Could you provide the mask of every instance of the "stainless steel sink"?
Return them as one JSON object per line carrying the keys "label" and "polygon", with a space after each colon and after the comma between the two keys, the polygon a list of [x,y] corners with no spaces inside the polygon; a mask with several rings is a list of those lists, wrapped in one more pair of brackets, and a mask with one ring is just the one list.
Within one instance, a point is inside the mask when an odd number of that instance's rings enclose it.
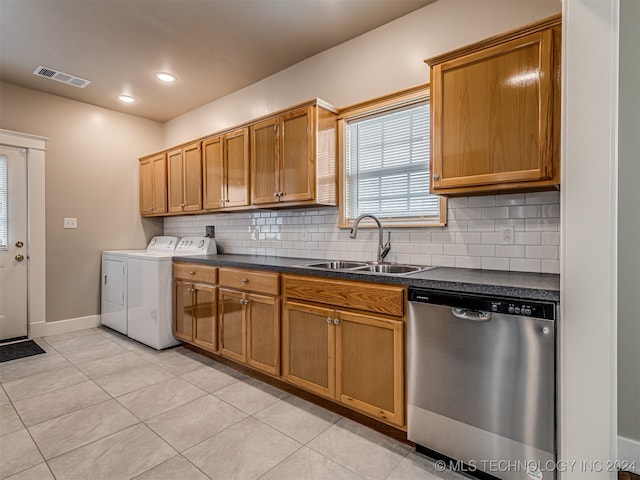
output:
{"label": "stainless steel sink", "polygon": [[414,273],[420,271],[426,270],[429,267],[423,267],[411,265],[391,264],[370,264],[360,270],[367,271],[377,273],[381,273],[399,275]]}
{"label": "stainless steel sink", "polygon": [[304,267],[311,268],[316,268],[326,270],[346,270],[365,267],[367,266],[367,262],[343,261],[328,261],[324,262],[305,264]]}
{"label": "stainless steel sink", "polygon": [[434,267],[400,264],[381,262],[367,262],[345,261],[325,261],[300,265],[300,267],[329,271],[342,271],[359,274],[373,274],[399,276],[416,273],[431,269]]}

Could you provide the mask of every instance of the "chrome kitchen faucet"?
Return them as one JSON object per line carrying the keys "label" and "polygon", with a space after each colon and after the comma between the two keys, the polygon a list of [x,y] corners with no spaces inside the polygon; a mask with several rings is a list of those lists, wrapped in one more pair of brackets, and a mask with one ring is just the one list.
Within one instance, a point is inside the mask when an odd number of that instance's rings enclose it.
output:
{"label": "chrome kitchen faucet", "polygon": [[383,227],[379,219],[375,216],[371,214],[362,214],[354,220],[353,226],[350,232],[349,236],[354,239],[356,238],[359,224],[362,219],[367,217],[373,219],[376,223],[378,227],[379,235],[378,253],[378,257],[377,261],[381,263],[389,252],[390,248],[390,232],[388,232],[388,238],[386,243],[382,243],[384,242],[383,235],[384,237]]}

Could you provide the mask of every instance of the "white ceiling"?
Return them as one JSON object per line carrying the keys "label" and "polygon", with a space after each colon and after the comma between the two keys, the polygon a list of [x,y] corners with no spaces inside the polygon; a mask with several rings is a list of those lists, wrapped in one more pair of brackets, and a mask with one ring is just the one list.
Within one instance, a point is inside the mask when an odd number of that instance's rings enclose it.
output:
{"label": "white ceiling", "polygon": [[[74,99],[95,105],[160,121],[165,121],[265,78],[298,62],[429,4],[435,0],[0,0],[0,80]],[[83,89],[32,75],[37,66],[45,66],[89,80],[91,84]],[[152,76],[159,71],[171,72],[179,78],[175,84],[163,84]],[[138,99],[135,104],[123,104],[115,98],[124,92]]]}

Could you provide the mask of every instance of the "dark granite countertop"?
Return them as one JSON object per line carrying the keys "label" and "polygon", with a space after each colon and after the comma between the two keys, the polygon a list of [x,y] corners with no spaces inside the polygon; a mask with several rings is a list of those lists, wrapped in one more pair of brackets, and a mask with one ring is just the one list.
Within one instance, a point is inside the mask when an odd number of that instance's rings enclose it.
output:
{"label": "dark granite countertop", "polygon": [[411,275],[393,276],[370,273],[346,271],[327,271],[303,267],[305,264],[323,261],[318,259],[232,254],[220,254],[201,256],[177,256],[172,259],[178,261],[232,267],[310,275],[347,280],[359,280],[380,283],[402,285],[466,293],[516,298],[528,300],[542,300],[559,302],[560,276],[553,274],[546,274],[438,267]]}

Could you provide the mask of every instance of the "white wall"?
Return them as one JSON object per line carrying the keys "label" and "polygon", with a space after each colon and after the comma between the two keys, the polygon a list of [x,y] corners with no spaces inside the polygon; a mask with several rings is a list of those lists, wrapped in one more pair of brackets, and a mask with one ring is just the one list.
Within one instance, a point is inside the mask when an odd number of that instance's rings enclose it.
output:
{"label": "white wall", "polygon": [[[560,351],[560,458],[567,461],[606,462],[616,458],[617,427],[616,390],[616,299],[617,161],[618,52],[618,14],[619,0],[563,0],[563,103],[562,170],[561,286]],[[562,475],[562,479],[615,479],[616,471],[593,471],[577,468]]]}
{"label": "white wall", "polygon": [[626,0],[620,3],[620,73],[619,152],[618,267],[618,423],[619,435],[623,437],[620,455],[625,457],[625,451],[629,450],[628,460],[635,459],[640,474],[640,317],[640,232],[640,57],[638,50],[640,43],[640,1]]}
{"label": "white wall", "polygon": [[174,119],[166,123],[164,139],[167,147],[224,129],[313,98],[319,97],[340,108],[428,82],[429,70],[424,59],[560,12],[560,0],[440,0],[415,12],[301,62],[266,79]]}

